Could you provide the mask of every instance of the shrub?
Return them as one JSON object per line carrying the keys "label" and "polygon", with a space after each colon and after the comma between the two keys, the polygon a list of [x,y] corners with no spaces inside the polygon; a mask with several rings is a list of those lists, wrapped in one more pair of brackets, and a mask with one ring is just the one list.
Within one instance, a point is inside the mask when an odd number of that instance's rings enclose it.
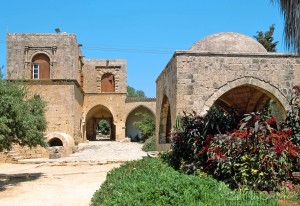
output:
{"label": "shrub", "polygon": [[299,166],[299,160],[300,148],[292,143],[290,139],[291,133],[291,129],[278,129],[272,128],[272,125],[277,128],[276,120],[272,117],[266,121],[263,120],[258,113],[251,113],[245,117],[241,124],[241,128],[232,132],[226,134],[214,136],[211,140],[208,152],[209,159],[207,164],[210,169],[210,173],[216,178],[221,179],[232,177],[239,183],[256,189],[269,191],[279,189],[282,182],[287,180],[291,175],[294,163]]}
{"label": "shrub", "polygon": [[25,84],[25,82],[14,80],[6,80],[2,79],[1,68],[0,69],[0,152],[4,150],[10,150],[13,144],[18,144],[22,146],[26,145],[30,147],[34,147],[38,145],[46,146],[44,139],[44,132],[47,128],[47,124],[45,116],[45,112],[46,104],[39,95],[35,95],[29,96],[28,89]]}
{"label": "shrub", "polygon": [[140,112],[135,115],[142,116],[142,120],[134,122],[133,125],[140,131],[142,140],[144,140],[144,141],[150,137],[155,135],[155,117],[148,113],[144,113]]}
{"label": "shrub", "polygon": [[[275,190],[279,190],[283,182],[289,180],[293,171],[299,171],[299,166],[300,148],[296,143],[297,130],[287,127],[290,125],[297,125],[299,120],[295,116],[291,115],[290,122],[284,124],[281,128],[274,117],[269,118],[258,113],[252,113],[246,116],[240,123],[240,129],[231,130],[233,127],[226,126],[220,127],[219,119],[224,119],[223,122],[234,122],[229,115],[222,114],[218,113],[208,113],[209,117],[205,116],[203,117],[193,114],[183,116],[181,120],[181,128],[172,133],[173,142],[172,144],[168,162],[177,169],[192,175],[198,169],[207,173],[220,180],[226,180],[230,179],[241,185],[256,189],[270,191]],[[205,127],[209,125],[209,130]]]}
{"label": "shrub", "polygon": [[155,140],[155,136],[151,136],[151,137],[147,139],[144,143],[143,148],[142,146],[142,150],[146,152],[151,151],[155,151],[156,149]]}
{"label": "shrub", "polygon": [[188,115],[184,113],[184,114],[181,118],[176,120],[176,126],[171,133],[172,138],[172,142],[170,158],[172,158],[169,161],[174,168],[179,169],[183,164],[185,172],[192,173],[197,168],[201,168],[207,160],[207,156],[206,152],[208,148],[209,142],[213,135],[223,133],[232,129],[235,128],[238,122],[238,118],[233,111],[230,113],[226,113],[222,110],[218,110],[216,107],[212,107],[204,117],[197,115],[195,112]]}
{"label": "shrub", "polygon": [[157,158],[150,158],[137,161],[127,162],[119,168],[114,169],[109,173],[105,182],[101,185],[101,189],[95,192],[91,201],[91,205],[103,205],[107,206],[128,205],[187,205],[191,206],[196,205],[271,205],[278,205],[274,199],[267,199],[264,194],[260,194],[249,191],[239,192],[231,191],[225,184],[208,177],[191,176],[176,172],[175,170]]}

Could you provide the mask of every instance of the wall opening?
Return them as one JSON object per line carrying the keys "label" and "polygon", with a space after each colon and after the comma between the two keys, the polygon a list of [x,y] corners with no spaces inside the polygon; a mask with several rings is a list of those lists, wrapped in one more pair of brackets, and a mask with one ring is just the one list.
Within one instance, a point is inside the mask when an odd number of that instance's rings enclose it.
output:
{"label": "wall opening", "polygon": [[[134,126],[134,123],[142,120],[145,118],[150,118],[148,119],[149,121],[151,117],[152,118],[155,126],[155,116],[151,110],[143,106],[138,106],[138,107],[131,111],[128,115],[126,119],[126,137],[128,137],[132,140],[130,141],[136,141],[143,140],[143,137],[142,137],[140,132],[139,129]],[[155,131],[155,128],[154,129]]]}
{"label": "wall opening", "polygon": [[101,92],[115,92],[115,78],[113,74],[110,73],[106,73],[102,75],[101,80]]}
{"label": "wall opening", "polygon": [[45,54],[38,54],[33,57],[32,62],[31,78],[34,79],[50,79],[50,58]]}
{"label": "wall opening", "polygon": [[48,143],[49,147],[62,146],[63,146],[63,143],[59,138],[55,137],[51,139],[48,141]]}
{"label": "wall opening", "polygon": [[[112,114],[108,108],[102,105],[97,105],[89,111],[86,117],[86,138],[91,141],[104,140],[115,140],[115,127]],[[99,123],[101,122],[107,122],[103,124],[109,123],[108,124],[109,128],[109,133],[105,135],[101,131],[100,133]]]}
{"label": "wall opening", "polygon": [[97,132],[96,136],[96,140],[110,140],[111,134],[111,125],[109,121],[109,117],[108,119],[102,118],[104,119],[98,118],[100,119],[96,119],[97,125],[96,134]]}
{"label": "wall opening", "polygon": [[167,96],[164,96],[162,104],[160,116],[159,133],[159,143],[161,144],[170,143],[170,134],[172,125],[171,122],[171,117],[170,104]]}
{"label": "wall opening", "polygon": [[282,111],[285,111],[283,105],[272,95],[263,89],[255,86],[249,85],[244,85],[233,88],[222,95],[216,100],[214,104],[218,107],[228,111],[233,108],[236,112],[238,116],[243,117],[244,114],[248,114],[252,112],[261,112],[269,103],[272,109],[272,116],[276,116],[277,120],[282,121],[286,114],[282,114]]}

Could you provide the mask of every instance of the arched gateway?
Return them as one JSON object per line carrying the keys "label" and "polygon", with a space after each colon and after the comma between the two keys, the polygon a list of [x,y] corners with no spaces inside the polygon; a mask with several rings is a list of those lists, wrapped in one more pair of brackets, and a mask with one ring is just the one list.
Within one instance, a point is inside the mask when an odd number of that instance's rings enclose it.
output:
{"label": "arched gateway", "polygon": [[299,75],[300,61],[299,56],[291,54],[268,53],[262,45],[255,40],[242,34],[236,33],[227,32],[211,35],[193,44],[189,50],[183,51],[176,51],[166,67],[158,77],[156,83],[157,91],[156,118],[157,126],[156,130],[157,144],[159,150],[169,149],[169,145],[164,135],[162,135],[162,126],[166,120],[164,98],[168,96],[171,118],[171,124],[174,125],[176,116],[184,111],[188,113],[194,111],[200,114],[205,114],[208,109],[214,104],[226,110],[231,107],[235,107],[240,115],[254,111],[261,111],[270,100],[273,104],[276,114],[280,119],[285,117],[285,111],[290,108],[288,103],[292,93],[292,86],[300,83]]}
{"label": "arched gateway", "polygon": [[[115,140],[115,130],[114,119],[112,114],[110,110],[106,107],[102,105],[98,105],[94,107],[87,113],[86,118],[86,139],[92,141],[104,139]],[[109,130],[107,133],[103,134],[99,131],[99,123],[101,123],[101,121],[107,122],[109,127],[108,130]]]}

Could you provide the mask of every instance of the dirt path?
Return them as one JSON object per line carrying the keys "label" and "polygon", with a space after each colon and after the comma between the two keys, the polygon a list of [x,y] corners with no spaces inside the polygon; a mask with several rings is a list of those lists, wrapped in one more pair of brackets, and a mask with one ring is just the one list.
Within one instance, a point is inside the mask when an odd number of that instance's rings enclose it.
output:
{"label": "dirt path", "polygon": [[35,167],[38,165],[25,165],[25,169],[23,165],[18,165],[6,164],[4,165],[0,165],[0,170],[1,172],[3,167],[10,168],[16,171],[7,173],[5,175],[1,174],[0,183],[0,205],[5,206],[11,206],[22,205],[27,206],[53,205],[57,206],[64,205],[78,205],[83,206],[88,205],[93,194],[105,179],[108,171],[115,167],[119,167],[119,164],[96,165],[88,166],[90,165],[67,166],[52,166],[46,165],[39,167]]}
{"label": "dirt path", "polygon": [[[72,159],[72,161],[49,162],[44,162],[37,164],[0,164],[0,206],[16,206],[20,205],[25,206],[84,206],[88,205],[94,192],[99,189],[100,185],[106,178],[107,172],[113,168],[118,167],[121,163],[112,163],[99,165],[99,160],[106,162],[117,161],[126,161],[134,159],[141,159],[144,154],[136,144],[128,145],[123,145],[122,149],[115,149],[120,147],[120,143],[100,143],[99,147],[95,146],[88,147],[88,149],[72,156],[68,160]],[[101,158],[97,155],[102,154]],[[108,151],[105,153],[102,151]],[[74,157],[76,160],[74,163]]]}

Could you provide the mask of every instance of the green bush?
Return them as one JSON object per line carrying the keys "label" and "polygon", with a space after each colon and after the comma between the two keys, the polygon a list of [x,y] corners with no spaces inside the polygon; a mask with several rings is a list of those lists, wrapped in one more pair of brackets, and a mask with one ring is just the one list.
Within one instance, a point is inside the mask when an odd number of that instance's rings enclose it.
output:
{"label": "green bush", "polygon": [[134,115],[140,116],[143,118],[139,121],[134,122],[133,125],[135,127],[139,130],[141,135],[141,139],[144,141],[150,137],[155,135],[155,120],[154,116],[148,113],[145,113],[139,112]]}
{"label": "green bush", "polygon": [[155,136],[151,136],[151,137],[147,139],[144,143],[143,148],[142,146],[142,150],[146,152],[150,151],[154,151],[156,150],[155,141]]}
{"label": "green bush", "polygon": [[224,205],[278,205],[277,201],[271,198],[267,199],[264,194],[260,194],[250,191],[240,192],[232,191],[223,183],[215,180],[209,177],[191,176],[178,172],[157,158],[148,158],[138,161],[134,161],[128,162],[120,167],[113,170],[109,173],[105,182],[101,185],[101,189],[95,192],[91,201],[91,206],[102,205],[108,206],[129,205],[144,205],[187,205],[191,206],[196,205],[216,205],[220,206]]}
{"label": "green bush", "polygon": [[207,162],[207,167],[212,168],[209,172],[219,179],[226,177],[231,177],[241,184],[260,190],[272,191],[280,189],[282,183],[288,180],[294,169],[299,170],[299,162],[300,148],[292,143],[291,138],[291,129],[276,129],[272,127],[277,127],[275,118],[271,118],[266,121],[257,113],[248,114],[241,123],[240,129],[223,135],[216,135],[211,139],[208,154],[209,158]]}
{"label": "green bush", "polygon": [[209,144],[211,138],[216,134],[224,133],[233,129],[238,125],[238,117],[236,116],[234,111],[227,113],[223,110],[219,109],[213,106],[204,117],[196,114],[195,112],[190,114],[185,114],[181,117],[176,119],[176,126],[173,130],[171,134],[172,144],[171,149],[170,160],[168,161],[175,169],[179,169],[184,162],[184,169],[186,173],[192,173],[198,168],[205,167],[207,160],[207,151]]}

